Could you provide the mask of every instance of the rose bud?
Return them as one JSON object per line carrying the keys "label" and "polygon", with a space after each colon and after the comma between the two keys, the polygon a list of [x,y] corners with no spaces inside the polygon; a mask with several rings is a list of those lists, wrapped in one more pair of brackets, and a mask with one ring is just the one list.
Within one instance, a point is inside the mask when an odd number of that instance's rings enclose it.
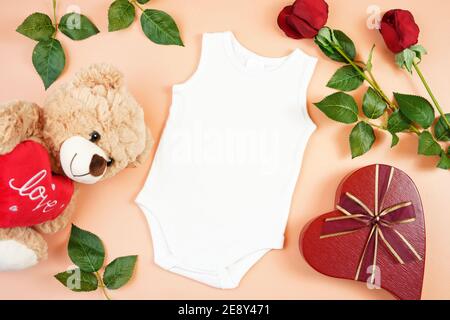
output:
{"label": "rose bud", "polygon": [[287,36],[295,39],[310,38],[314,38],[322,27],[326,24],[328,17],[328,4],[323,0],[296,0],[293,4],[284,8],[280,13],[277,21],[280,28],[284,31]]}
{"label": "rose bud", "polygon": [[413,45],[417,44],[420,30],[416,23],[412,14],[408,10],[394,9],[385,13],[382,19],[380,31],[388,48],[394,53],[398,53]]}

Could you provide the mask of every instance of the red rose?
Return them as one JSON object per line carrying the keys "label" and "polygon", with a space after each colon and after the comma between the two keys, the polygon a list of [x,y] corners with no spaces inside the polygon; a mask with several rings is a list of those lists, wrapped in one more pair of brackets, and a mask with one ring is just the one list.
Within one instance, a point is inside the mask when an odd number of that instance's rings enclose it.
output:
{"label": "red rose", "polygon": [[326,24],[328,17],[328,4],[323,0],[296,0],[294,4],[286,7],[281,11],[278,17],[278,26],[284,31],[287,36],[295,39],[310,38],[314,38],[322,27]]}
{"label": "red rose", "polygon": [[411,46],[417,44],[420,30],[416,23],[412,14],[408,10],[395,9],[387,12],[384,15],[381,22],[381,27],[380,31],[388,48],[393,52],[398,53]]}

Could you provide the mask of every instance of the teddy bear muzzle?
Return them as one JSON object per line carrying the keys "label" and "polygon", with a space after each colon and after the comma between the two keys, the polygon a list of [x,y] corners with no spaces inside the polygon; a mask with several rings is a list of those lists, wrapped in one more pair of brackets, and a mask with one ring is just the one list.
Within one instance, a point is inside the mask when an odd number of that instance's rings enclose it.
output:
{"label": "teddy bear muzzle", "polygon": [[87,184],[93,184],[99,181],[104,175],[107,169],[107,165],[110,160],[106,153],[99,146],[85,138],[78,136],[73,136],[62,143],[60,151],[60,162],[63,170],[67,177],[77,182]]}

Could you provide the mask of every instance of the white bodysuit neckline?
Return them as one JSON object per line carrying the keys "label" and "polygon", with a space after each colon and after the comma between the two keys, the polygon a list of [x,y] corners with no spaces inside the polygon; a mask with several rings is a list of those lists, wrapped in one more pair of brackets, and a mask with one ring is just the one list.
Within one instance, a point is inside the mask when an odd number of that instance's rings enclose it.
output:
{"label": "white bodysuit neckline", "polygon": [[[250,50],[239,42],[239,41],[231,31],[229,31],[224,33],[225,41],[223,41],[226,53],[229,55],[230,61],[235,67],[244,72],[259,73],[267,73],[276,72],[284,68],[288,67],[291,60],[295,58],[295,56],[301,55],[301,51],[297,48],[293,50],[290,54],[282,57],[270,57],[264,56],[257,54]],[[244,55],[249,59],[253,59],[262,63],[268,65],[268,68],[264,68],[260,70],[250,70],[244,65],[240,59],[239,55]]]}

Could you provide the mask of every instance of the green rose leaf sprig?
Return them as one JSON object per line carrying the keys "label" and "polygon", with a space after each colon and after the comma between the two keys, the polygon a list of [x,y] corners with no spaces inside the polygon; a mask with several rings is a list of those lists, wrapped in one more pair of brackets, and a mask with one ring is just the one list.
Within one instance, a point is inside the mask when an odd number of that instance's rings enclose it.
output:
{"label": "green rose leaf sprig", "polygon": [[64,15],[58,23],[56,16],[56,0],[52,0],[53,4],[53,20],[46,14],[37,12],[32,14],[26,18],[16,31],[29,38],[38,42],[33,50],[32,61],[34,67],[41,78],[44,84],[45,89],[48,89],[60,75],[64,69],[66,63],[65,52],[60,42],[56,37],[58,30],[71,39],[77,41],[86,39],[98,33],[98,28],[84,15],[74,12]]}
{"label": "green rose leaf sprig", "polygon": [[[46,90],[58,79],[65,67],[66,61],[66,56],[63,48],[56,36],[59,31],[71,39],[77,41],[84,40],[99,33],[99,29],[85,15],[73,12],[63,15],[58,23],[56,12],[57,0],[52,0],[53,8],[53,20],[46,14],[37,12],[32,14],[26,18],[16,31],[29,38],[38,42],[33,50],[32,61],[33,65],[43,82]],[[184,46],[177,25],[171,16],[163,11],[152,9],[146,9],[141,6],[149,2],[149,0],[116,0],[110,6],[108,11],[109,31],[116,31],[127,28],[134,22],[136,14],[136,7],[142,11],[140,19],[142,29],[147,38],[157,44],[164,45],[173,45]]]}
{"label": "green rose leaf sprig", "polygon": [[[392,137],[391,147],[397,146],[400,138],[399,133],[411,133],[418,136],[418,154],[426,156],[435,156],[439,157],[437,165],[440,169],[450,170],[450,146],[446,145],[450,140],[450,133],[447,123],[450,118],[450,113],[436,119],[434,107],[428,100],[420,96],[400,93],[394,93],[394,101],[390,100],[375,78],[372,71],[373,67],[372,59],[374,52],[374,46],[365,62],[358,61],[356,48],[353,42],[346,34],[339,30],[334,30],[328,27],[323,27],[318,33],[314,40],[322,52],[332,60],[346,64],[336,71],[327,84],[328,87],[339,91],[314,104],[329,118],[345,124],[355,124],[349,136],[349,141],[351,152],[353,158],[363,155],[370,150],[376,139],[376,130],[387,131]],[[417,46],[404,51],[397,56],[398,63],[410,70],[414,65],[413,59],[426,53],[422,47]],[[368,86],[363,98],[361,110],[353,97],[348,93],[361,87],[366,82]]]}
{"label": "green rose leaf sprig", "polygon": [[136,7],[142,12],[140,18],[141,27],[146,37],[156,44],[165,45],[173,45],[184,46],[183,42],[180,36],[179,30],[176,23],[170,15],[163,11],[154,9],[146,9],[140,5],[147,4],[150,0],[116,0],[110,5],[108,13],[108,30],[112,32],[128,28],[134,21],[136,16]]}
{"label": "green rose leaf sprig", "polygon": [[72,226],[68,247],[68,254],[71,260],[77,267],[73,269],[56,274],[55,278],[65,286],[71,290],[77,292],[84,292],[95,291],[100,287],[105,297],[109,300],[110,298],[106,289],[113,290],[118,289],[125,285],[132,277],[135,267],[137,256],[135,255],[120,257],[115,259],[104,268],[103,277],[99,271],[103,268],[105,259],[105,250],[102,242],[98,236],[88,231],[81,229],[74,225]]}

